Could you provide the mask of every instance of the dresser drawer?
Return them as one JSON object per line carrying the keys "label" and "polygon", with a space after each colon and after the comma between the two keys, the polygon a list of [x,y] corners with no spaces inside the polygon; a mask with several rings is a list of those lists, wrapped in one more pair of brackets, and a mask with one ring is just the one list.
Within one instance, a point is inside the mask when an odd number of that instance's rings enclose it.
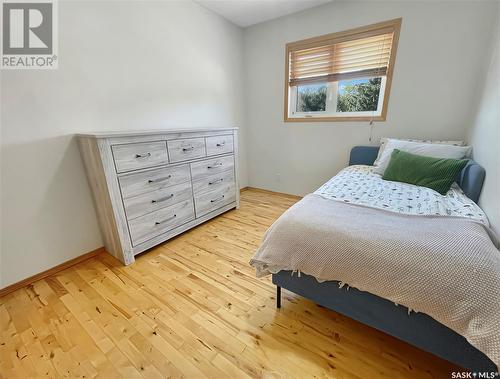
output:
{"label": "dresser drawer", "polygon": [[224,186],[213,191],[195,195],[195,201],[196,217],[200,217],[212,211],[222,207],[236,200],[235,186],[233,182],[229,184]]}
{"label": "dresser drawer", "polygon": [[207,156],[229,153],[234,151],[233,140],[233,135],[224,135],[222,136],[215,136],[206,138],[206,146]]}
{"label": "dresser drawer", "polygon": [[171,162],[178,162],[193,159],[204,157],[206,156],[205,143],[205,138],[191,138],[193,139],[188,139],[172,140],[167,142],[169,155]]}
{"label": "dresser drawer", "polygon": [[124,199],[124,204],[127,217],[128,220],[141,216],[182,201],[188,200],[192,198],[192,190],[190,181],[176,185],[164,188],[126,199]]}
{"label": "dresser drawer", "polygon": [[129,221],[129,228],[133,247],[159,235],[186,223],[194,219],[194,212],[192,200],[187,200],[165,208],[156,211]]}
{"label": "dresser drawer", "polygon": [[158,142],[137,143],[112,146],[112,150],[116,169],[118,173],[145,168],[157,166],[168,163],[167,149],[165,141],[156,141]]}
{"label": "dresser drawer", "polygon": [[189,167],[187,164],[178,166],[164,168],[138,173],[126,175],[119,178],[119,182],[123,199],[124,198],[133,197],[141,194],[153,191],[173,185],[190,181],[190,174]]}
{"label": "dresser drawer", "polygon": [[234,174],[234,170],[230,170],[208,176],[194,182],[193,183],[193,191],[196,195],[204,192],[211,191],[232,183],[235,181]]}
{"label": "dresser drawer", "polygon": [[191,174],[193,180],[198,180],[216,173],[218,173],[229,170],[234,168],[234,156],[232,155],[230,156],[217,158],[213,158],[198,162],[191,163]]}

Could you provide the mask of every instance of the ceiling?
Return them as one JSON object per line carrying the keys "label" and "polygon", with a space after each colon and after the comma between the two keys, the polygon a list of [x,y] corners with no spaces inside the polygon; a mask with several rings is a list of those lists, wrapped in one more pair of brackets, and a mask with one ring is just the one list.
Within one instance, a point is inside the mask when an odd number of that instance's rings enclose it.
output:
{"label": "ceiling", "polygon": [[237,25],[241,27],[245,27],[293,13],[320,5],[333,0],[194,0],[199,4],[206,8],[211,10]]}

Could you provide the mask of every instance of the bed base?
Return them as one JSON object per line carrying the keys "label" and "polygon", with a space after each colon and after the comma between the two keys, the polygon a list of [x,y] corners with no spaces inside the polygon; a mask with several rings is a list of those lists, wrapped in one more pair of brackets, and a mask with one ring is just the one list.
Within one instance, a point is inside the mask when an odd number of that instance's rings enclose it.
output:
{"label": "bed base", "polygon": [[303,274],[299,277],[290,271],[282,271],[272,275],[272,281],[277,287],[276,307],[281,309],[281,287],[309,299],[322,306],[337,312],[395,337],[419,348],[474,372],[497,372],[496,365],[485,355],[467,342],[465,338],[423,313],[408,313],[408,309],[375,295],[352,288],[339,288],[339,281],[330,281],[319,283],[314,277]]}

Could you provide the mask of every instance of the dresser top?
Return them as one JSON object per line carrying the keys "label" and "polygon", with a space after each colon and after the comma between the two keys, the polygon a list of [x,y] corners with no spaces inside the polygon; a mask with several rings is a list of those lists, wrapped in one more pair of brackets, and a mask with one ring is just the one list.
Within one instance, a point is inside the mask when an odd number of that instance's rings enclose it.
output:
{"label": "dresser top", "polygon": [[117,131],[108,131],[96,132],[82,133],[76,134],[77,137],[100,138],[125,137],[136,136],[159,135],[167,134],[172,133],[189,133],[222,131],[237,130],[237,127],[229,128],[215,128],[170,128],[150,130]]}

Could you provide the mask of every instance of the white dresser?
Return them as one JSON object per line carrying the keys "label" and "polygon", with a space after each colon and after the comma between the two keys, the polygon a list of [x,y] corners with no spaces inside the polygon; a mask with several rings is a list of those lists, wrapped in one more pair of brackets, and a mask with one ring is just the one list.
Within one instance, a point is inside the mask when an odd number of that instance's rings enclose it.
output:
{"label": "white dresser", "polygon": [[161,131],[137,132],[115,132],[78,135],[79,145],[86,169],[107,251],[126,264],[134,262],[135,255],[226,211],[239,206],[238,164],[237,153],[237,128],[215,129],[170,129]]}

